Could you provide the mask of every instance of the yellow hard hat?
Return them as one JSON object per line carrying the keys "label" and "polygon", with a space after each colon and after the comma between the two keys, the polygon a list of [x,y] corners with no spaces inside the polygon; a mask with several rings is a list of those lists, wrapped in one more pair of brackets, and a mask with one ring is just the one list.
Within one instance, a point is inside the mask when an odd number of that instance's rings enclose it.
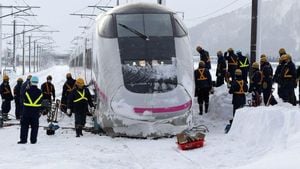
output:
{"label": "yellow hard hat", "polygon": [[199,67],[200,67],[204,68],[205,66],[205,62],[204,61],[200,61],[199,63]]}
{"label": "yellow hard hat", "polygon": [[267,62],[267,57],[265,56],[266,57],[261,57],[260,62],[262,63]]}
{"label": "yellow hard hat", "polygon": [[259,57],[262,58],[267,57],[266,54],[263,54]]}
{"label": "yellow hard hat", "polygon": [[292,60],[292,58],[290,54],[287,54],[287,60],[290,61]]}
{"label": "yellow hard hat", "polygon": [[242,73],[241,69],[236,69],[235,71],[235,75],[240,76],[242,75]]}
{"label": "yellow hard hat", "polygon": [[258,62],[254,62],[252,65],[252,68],[259,69],[259,63]]}
{"label": "yellow hard hat", "polygon": [[226,51],[231,52],[235,51],[232,49],[234,48],[230,48]]}
{"label": "yellow hard hat", "polygon": [[8,81],[9,80],[9,76],[5,74],[3,77],[3,80],[7,80]]}
{"label": "yellow hard hat", "polygon": [[197,46],[196,49],[197,51],[201,51],[202,49],[202,47],[201,46]]}
{"label": "yellow hard hat", "polygon": [[22,78],[18,78],[17,81],[18,82],[23,82],[23,79]]}
{"label": "yellow hard hat", "polygon": [[287,61],[289,57],[287,56],[289,55],[285,54],[280,57],[280,61]]}
{"label": "yellow hard hat", "polygon": [[223,54],[223,52],[222,51],[218,51],[217,54],[217,56],[222,56]]}
{"label": "yellow hard hat", "polygon": [[71,78],[72,77],[71,73],[67,73],[66,76],[66,78]]}
{"label": "yellow hard hat", "polygon": [[279,50],[279,54],[282,55],[286,54],[286,50],[284,48],[280,48]]}
{"label": "yellow hard hat", "polygon": [[83,87],[85,84],[83,79],[82,78],[78,78],[75,83],[78,87]]}

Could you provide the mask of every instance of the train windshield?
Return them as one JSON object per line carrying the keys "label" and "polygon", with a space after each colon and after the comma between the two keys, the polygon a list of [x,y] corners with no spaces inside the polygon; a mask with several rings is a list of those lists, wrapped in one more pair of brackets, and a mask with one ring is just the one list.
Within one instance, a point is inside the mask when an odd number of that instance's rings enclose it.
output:
{"label": "train windshield", "polygon": [[124,83],[126,88],[130,91],[137,93],[161,93],[170,91],[177,87],[177,82],[176,65],[175,63],[176,59],[174,38],[173,29],[171,18],[172,18],[170,14],[119,14],[121,15],[116,15],[117,31],[122,67]]}

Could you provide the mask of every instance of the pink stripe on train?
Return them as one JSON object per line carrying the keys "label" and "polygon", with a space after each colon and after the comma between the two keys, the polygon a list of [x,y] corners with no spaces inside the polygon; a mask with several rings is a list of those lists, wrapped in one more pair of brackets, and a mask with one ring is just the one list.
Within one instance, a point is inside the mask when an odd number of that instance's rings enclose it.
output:
{"label": "pink stripe on train", "polygon": [[172,113],[187,109],[189,109],[190,108],[192,104],[192,100],[191,100],[186,103],[178,106],[170,107],[154,108],[134,108],[135,113],[145,113],[143,112],[148,111],[154,113]]}

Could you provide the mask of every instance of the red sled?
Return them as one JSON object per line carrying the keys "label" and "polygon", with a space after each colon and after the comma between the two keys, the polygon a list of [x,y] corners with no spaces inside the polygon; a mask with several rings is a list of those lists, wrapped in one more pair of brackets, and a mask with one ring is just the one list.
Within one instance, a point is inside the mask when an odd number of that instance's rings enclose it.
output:
{"label": "red sled", "polygon": [[204,139],[199,139],[201,140],[196,140],[191,142],[183,143],[181,143],[181,144],[177,142],[179,149],[183,150],[187,150],[203,147],[204,145]]}

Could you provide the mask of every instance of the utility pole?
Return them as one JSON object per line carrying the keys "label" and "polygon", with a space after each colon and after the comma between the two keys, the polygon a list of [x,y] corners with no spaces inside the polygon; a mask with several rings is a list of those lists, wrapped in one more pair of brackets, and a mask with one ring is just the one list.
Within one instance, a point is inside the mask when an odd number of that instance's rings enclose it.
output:
{"label": "utility pole", "polygon": [[250,49],[251,57],[250,55],[251,59],[250,57],[251,64],[252,66],[252,63],[256,61],[256,57],[257,41],[257,24],[258,8],[258,0],[252,0],[252,9],[251,26],[251,44]]}
{"label": "utility pole", "polygon": [[29,65],[29,74],[31,71],[31,36],[29,36],[29,61],[28,59],[29,63],[28,62]]}
{"label": "utility pole", "polygon": [[157,3],[161,5],[164,5],[165,7],[166,3],[166,0],[157,0]]}
{"label": "utility pole", "polygon": [[15,36],[16,32],[16,20],[14,20],[13,23],[13,63],[14,61],[13,66],[14,71],[16,71],[16,34]]}
{"label": "utility pole", "polygon": [[23,34],[23,43],[22,58],[23,58],[22,63],[22,75],[26,74],[25,73],[25,29],[24,27]]}
{"label": "utility pole", "polygon": [[116,5],[119,6],[119,0],[117,0]]}
{"label": "utility pole", "polygon": [[34,40],[34,66],[33,64],[34,67],[33,72],[36,72],[36,40]]}

